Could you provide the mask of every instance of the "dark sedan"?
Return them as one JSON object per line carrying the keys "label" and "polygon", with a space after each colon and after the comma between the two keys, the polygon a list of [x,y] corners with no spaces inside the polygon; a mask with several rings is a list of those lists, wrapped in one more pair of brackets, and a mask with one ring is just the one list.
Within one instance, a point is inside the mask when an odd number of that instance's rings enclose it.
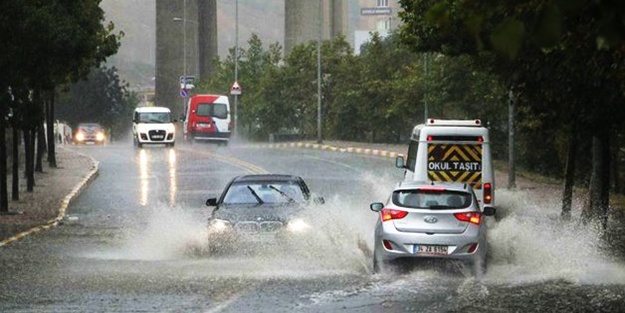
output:
{"label": "dark sedan", "polygon": [[281,238],[285,239],[298,234],[306,233],[311,227],[302,214],[308,204],[313,203],[321,204],[325,201],[320,197],[313,198],[307,185],[301,177],[291,175],[263,174],[261,175],[249,175],[236,177],[229,182],[219,198],[211,198],[207,200],[206,205],[214,208],[209,218],[208,233],[208,244],[210,252],[214,252],[232,248],[239,242],[246,242],[252,245],[256,245],[275,242]]}

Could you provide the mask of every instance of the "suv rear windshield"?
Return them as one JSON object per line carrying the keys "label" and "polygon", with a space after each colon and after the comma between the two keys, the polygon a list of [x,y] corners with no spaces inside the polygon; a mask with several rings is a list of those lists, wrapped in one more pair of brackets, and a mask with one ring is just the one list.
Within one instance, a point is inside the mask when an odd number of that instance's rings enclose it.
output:
{"label": "suv rear windshield", "polygon": [[413,189],[411,190],[398,190],[393,192],[392,199],[393,203],[399,206],[413,208],[448,209],[456,209],[470,207],[472,198],[470,193],[458,191]]}

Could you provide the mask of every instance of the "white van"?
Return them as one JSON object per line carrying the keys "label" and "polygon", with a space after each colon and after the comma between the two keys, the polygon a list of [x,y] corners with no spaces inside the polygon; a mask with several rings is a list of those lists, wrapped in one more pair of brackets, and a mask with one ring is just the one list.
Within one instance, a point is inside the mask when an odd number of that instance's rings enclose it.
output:
{"label": "white van", "polygon": [[145,144],[164,144],[170,146],[174,146],[175,142],[175,126],[170,109],[165,107],[140,107],[135,109],[133,116],[133,141],[135,146],[141,147]]}
{"label": "white van", "polygon": [[428,119],[426,123],[415,126],[412,133],[406,161],[401,155],[396,160],[396,166],[406,170],[404,179],[414,181],[457,182],[471,184],[481,205],[495,206],[495,180],[492,162],[488,128],[484,127],[479,119],[473,120],[454,120]]}

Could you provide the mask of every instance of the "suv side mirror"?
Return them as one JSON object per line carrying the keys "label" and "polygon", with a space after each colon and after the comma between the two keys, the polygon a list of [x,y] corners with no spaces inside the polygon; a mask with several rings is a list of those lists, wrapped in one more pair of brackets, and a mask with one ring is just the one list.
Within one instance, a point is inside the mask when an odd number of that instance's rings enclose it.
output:
{"label": "suv side mirror", "polygon": [[379,202],[374,202],[376,203],[371,203],[370,206],[371,211],[375,212],[379,212],[383,209],[384,205],[383,203]]}
{"label": "suv side mirror", "polygon": [[405,163],[403,156],[402,157],[401,155],[396,157],[395,164],[396,167],[401,169],[406,168]]}
{"label": "suv side mirror", "polygon": [[208,200],[207,198],[206,205],[209,206],[216,206],[217,204],[217,199],[215,198],[209,198]]}
{"label": "suv side mirror", "polygon": [[313,200],[315,204],[325,204],[325,199],[322,197],[315,197]]}
{"label": "suv side mirror", "polygon": [[484,206],[483,214],[486,216],[495,216],[496,214],[496,208],[495,208],[491,206]]}

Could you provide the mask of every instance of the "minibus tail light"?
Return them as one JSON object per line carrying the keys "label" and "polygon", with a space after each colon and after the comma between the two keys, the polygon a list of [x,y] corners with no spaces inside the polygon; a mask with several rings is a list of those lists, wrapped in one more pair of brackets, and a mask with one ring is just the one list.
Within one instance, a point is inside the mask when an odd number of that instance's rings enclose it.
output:
{"label": "minibus tail light", "polygon": [[484,183],[483,189],[484,203],[487,204],[491,204],[492,200],[492,184],[490,183]]}

